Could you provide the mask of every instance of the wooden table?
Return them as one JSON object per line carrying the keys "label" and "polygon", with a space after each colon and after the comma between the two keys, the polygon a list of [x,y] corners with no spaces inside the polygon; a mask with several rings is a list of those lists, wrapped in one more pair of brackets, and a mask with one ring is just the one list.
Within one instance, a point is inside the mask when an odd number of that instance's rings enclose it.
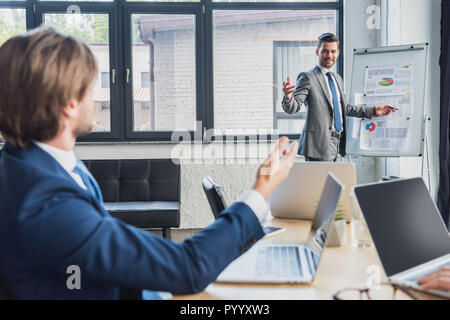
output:
{"label": "wooden table", "polygon": [[[279,300],[323,300],[332,299],[333,293],[341,289],[351,287],[361,288],[366,287],[378,275],[382,282],[388,281],[381,265],[378,256],[374,247],[364,248],[358,248],[351,246],[350,224],[347,224],[347,242],[345,246],[339,247],[327,247],[324,251],[314,282],[310,284],[237,284],[212,283],[201,293],[193,295],[183,295],[175,296],[174,299],[204,300]],[[276,235],[262,239],[258,244],[303,244],[308,234],[311,222],[307,221],[274,219],[268,225],[283,227],[285,231]],[[415,292],[422,299],[435,299],[435,297]]]}

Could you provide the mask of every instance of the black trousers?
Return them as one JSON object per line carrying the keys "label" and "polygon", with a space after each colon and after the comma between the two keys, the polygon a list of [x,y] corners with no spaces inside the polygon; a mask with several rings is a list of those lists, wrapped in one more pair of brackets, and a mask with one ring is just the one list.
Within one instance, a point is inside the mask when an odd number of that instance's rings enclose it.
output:
{"label": "black trousers", "polygon": [[[307,162],[324,162],[326,161],[310,157],[305,156],[306,163]],[[336,162],[337,158],[337,157],[332,161],[335,162]]]}

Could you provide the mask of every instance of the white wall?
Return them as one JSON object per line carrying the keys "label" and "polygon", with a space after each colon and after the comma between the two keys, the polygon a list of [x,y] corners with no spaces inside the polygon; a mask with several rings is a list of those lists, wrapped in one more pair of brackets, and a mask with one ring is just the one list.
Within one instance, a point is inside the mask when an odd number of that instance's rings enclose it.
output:
{"label": "white wall", "polygon": [[392,172],[397,172],[402,177],[413,177],[422,175],[422,161],[425,161],[425,171],[423,176],[427,184],[430,177],[430,184],[432,196],[436,201],[439,182],[439,152],[440,98],[440,69],[439,65],[440,51],[440,44],[441,0],[390,0],[385,2],[388,7],[387,32],[387,39],[388,45],[399,45],[417,43],[429,43],[429,57],[427,85],[425,107],[425,114],[432,118],[427,127],[427,133],[429,149],[430,176],[426,173],[427,165],[427,158],[401,158],[397,161],[391,161],[388,165],[388,170]]}
{"label": "white wall", "polygon": [[[379,1],[373,0],[344,0],[344,83],[348,99],[350,99],[351,81],[352,75],[353,53],[354,49],[370,48],[379,46],[380,30],[374,29],[372,30],[367,27],[367,21],[370,16],[367,12],[368,8],[373,5],[377,5]],[[367,183],[376,181],[379,177],[376,170],[376,162],[374,157],[360,157],[351,159],[356,164],[357,180],[357,184]]]}

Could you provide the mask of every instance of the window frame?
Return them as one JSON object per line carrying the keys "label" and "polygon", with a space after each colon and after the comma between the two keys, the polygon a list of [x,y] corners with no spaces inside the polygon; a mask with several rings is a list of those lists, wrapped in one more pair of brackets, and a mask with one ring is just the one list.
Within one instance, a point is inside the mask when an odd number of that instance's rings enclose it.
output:
{"label": "window frame", "polygon": [[120,120],[121,82],[119,76],[120,72],[116,72],[117,76],[117,80],[113,83],[111,75],[113,70],[120,70],[118,63],[120,59],[118,59],[119,54],[118,50],[120,47],[118,44],[119,38],[115,32],[116,28],[117,14],[117,7],[114,1],[108,2],[85,2],[39,1],[33,0],[33,5],[35,12],[35,21],[37,27],[43,23],[45,14],[68,14],[67,11],[68,6],[73,5],[79,6],[82,14],[108,14],[109,34],[109,50],[110,98],[110,132],[93,132],[85,136],[79,138],[78,141],[120,141],[120,134],[122,130],[122,125]]}
{"label": "window frame", "polygon": [[[343,8],[343,0],[338,0],[335,2],[290,2],[286,3],[268,2],[255,3],[253,2],[212,2],[211,19],[210,18],[211,28],[211,35],[207,42],[211,46],[207,49],[212,53],[213,45],[212,32],[213,28],[212,13],[213,10],[321,10],[325,11],[334,10],[336,11],[336,33],[340,41],[340,57],[336,66],[336,72],[343,76],[344,55]],[[211,77],[211,88],[207,88],[211,90],[209,97],[208,104],[212,106],[212,110],[208,115],[206,129],[214,129],[214,105],[213,94],[214,90],[213,85],[213,73],[209,76]],[[256,141],[265,140],[275,140],[279,138],[277,135],[269,135],[265,136],[257,136]],[[211,137],[205,137],[209,140],[227,141],[227,135],[216,135]],[[301,133],[296,134],[283,134],[289,138],[289,139],[296,140],[300,139]],[[237,135],[234,140],[241,141],[249,141],[251,137]],[[213,72],[212,59],[211,59],[209,67]],[[288,118],[293,116],[291,115],[287,115]]]}
{"label": "window frame", "polygon": [[[203,19],[201,2],[171,3],[126,2],[124,5],[124,61],[124,68],[130,70],[130,81],[125,83],[125,109],[126,111],[125,140],[132,141],[137,141],[141,140],[150,141],[172,141],[172,136],[181,136],[184,132],[175,130],[169,131],[134,131],[133,114],[134,116],[133,101],[133,72],[132,49],[132,24],[131,18],[133,14],[154,14],[193,15],[195,18],[195,49],[196,91],[196,121],[201,121],[203,124],[204,104],[202,98],[204,94],[203,88],[200,84],[204,82],[203,66],[204,58],[202,47],[203,47],[201,35],[203,32]],[[200,136],[203,136],[204,126],[197,128],[189,133],[191,141]]]}
{"label": "window frame", "polygon": [[[288,114],[285,112],[278,112],[276,104],[277,98],[274,92],[273,101],[273,110],[274,118],[273,125],[274,129],[278,129],[278,120],[287,120],[291,119],[296,120],[301,120],[306,119],[307,114],[306,110],[299,112],[295,114]],[[300,47],[304,44],[316,44],[316,42],[306,40],[304,41],[273,41],[273,67],[274,65],[273,80],[275,85],[276,72],[276,68],[275,70],[277,56],[276,55],[276,49],[279,47]],[[278,89],[281,90],[281,88]]]}
{"label": "window frame", "polygon": [[[343,77],[344,53],[343,0],[332,2],[216,2],[212,0],[203,0],[196,2],[135,2],[123,0],[103,1],[41,1],[37,0],[7,1],[0,0],[0,8],[25,8],[27,30],[37,27],[41,24],[45,13],[66,13],[68,5],[78,5],[83,13],[104,13],[109,15],[109,28],[110,76],[114,68],[116,75],[115,83],[110,79],[110,90],[111,94],[110,107],[111,117],[110,132],[94,132],[86,136],[79,138],[79,141],[94,142],[111,141],[117,142],[138,141],[147,141],[170,142],[173,135],[177,135],[178,131],[159,131],[137,132],[133,131],[132,71],[132,62],[131,15],[136,13],[151,14],[194,14],[196,24],[195,45],[196,55],[195,59],[196,81],[196,121],[201,121],[201,125],[189,133],[191,140],[212,141],[217,140],[228,141],[227,136],[207,135],[207,129],[214,129],[214,99],[213,40],[213,10],[336,10],[336,31],[341,43],[341,55],[337,65],[337,72]],[[270,135],[253,137],[243,136],[234,136],[234,140],[242,141],[257,140],[273,140],[279,137]],[[300,133],[286,135],[291,139],[299,139]],[[130,82],[126,83],[126,68],[130,69]]]}

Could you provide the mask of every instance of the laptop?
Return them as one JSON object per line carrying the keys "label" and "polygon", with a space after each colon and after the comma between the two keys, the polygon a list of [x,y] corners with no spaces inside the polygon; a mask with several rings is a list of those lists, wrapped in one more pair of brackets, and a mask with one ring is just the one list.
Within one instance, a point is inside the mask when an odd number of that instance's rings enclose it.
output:
{"label": "laptop", "polygon": [[[306,243],[302,245],[297,244],[289,245],[256,245],[234,261],[218,276],[217,282],[246,283],[308,283],[313,281],[319,264],[322,253],[327,241],[331,225],[334,221],[335,215],[335,211],[341,192],[344,187],[342,184],[333,174],[329,173],[320,200]],[[298,235],[300,240],[301,234]]]}
{"label": "laptop", "polygon": [[272,194],[269,200],[270,207],[273,217],[278,218],[290,219],[313,220],[321,192],[327,178],[328,172],[330,172],[341,181],[346,187],[342,194],[338,204],[338,209],[344,211],[346,220],[350,221],[350,191],[356,183],[356,172],[354,163],[337,163],[315,162],[295,162],[290,172],[288,177]]}
{"label": "laptop", "polygon": [[[440,269],[446,265],[450,265],[450,236],[438,210],[430,195],[422,178],[408,179],[370,184],[355,187],[354,191],[381,262],[389,281],[415,289],[423,291],[416,281],[427,274]],[[450,298],[450,292],[443,290],[428,290],[426,292]]]}

